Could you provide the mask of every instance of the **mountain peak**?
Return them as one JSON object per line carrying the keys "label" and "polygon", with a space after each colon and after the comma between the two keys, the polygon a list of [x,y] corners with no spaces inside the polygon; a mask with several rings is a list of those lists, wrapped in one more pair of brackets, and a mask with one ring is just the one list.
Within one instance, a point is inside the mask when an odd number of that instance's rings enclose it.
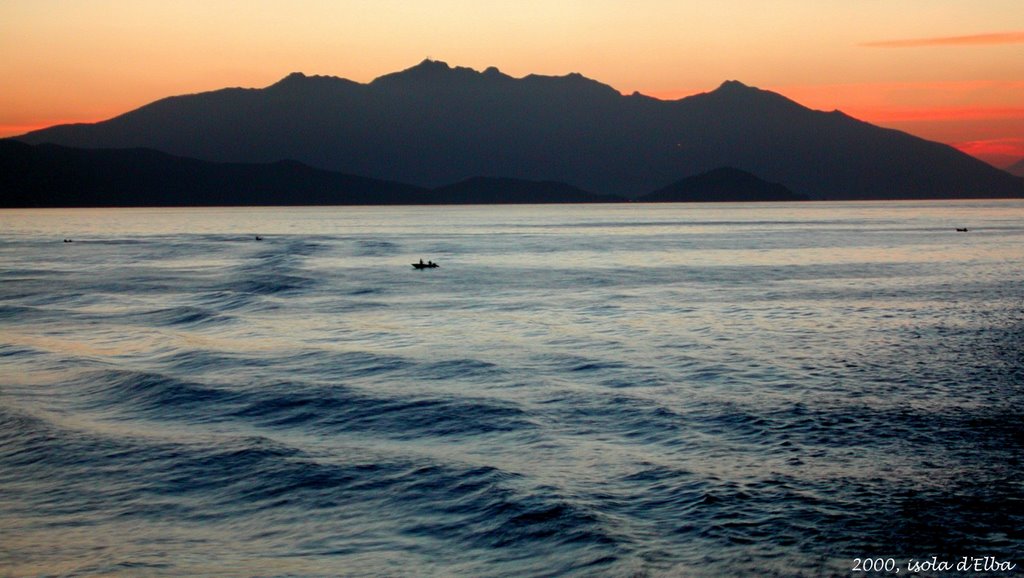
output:
{"label": "mountain peak", "polygon": [[726,80],[720,85],[716,91],[737,91],[735,92],[750,90],[753,88],[737,80]]}
{"label": "mountain peak", "polygon": [[301,72],[293,72],[267,88],[290,90],[302,90],[307,89],[312,86],[321,88],[348,85],[354,83],[352,81],[334,76],[316,75],[309,76]]}
{"label": "mountain peak", "polygon": [[303,72],[296,71],[289,74],[271,86],[294,86],[300,84],[308,78]]}
{"label": "mountain peak", "polygon": [[447,62],[426,58],[418,64],[410,68],[405,70],[405,72],[409,72],[416,71],[420,73],[441,72],[446,72],[453,69]]}
{"label": "mountain peak", "polygon": [[754,86],[749,85],[737,80],[725,80],[719,87],[707,94],[721,95],[733,97],[740,97],[756,95],[775,95],[777,94]]}
{"label": "mountain peak", "polygon": [[608,98],[614,98],[623,96],[617,90],[610,86],[585,76],[578,72],[572,72],[565,75],[555,76],[531,74],[521,79],[525,85],[539,87],[567,94],[588,94],[595,97]]}
{"label": "mountain peak", "polygon": [[806,196],[797,194],[781,184],[766,181],[746,171],[727,166],[714,169],[680,180],[639,199],[645,202],[713,202],[790,201],[807,200]]}
{"label": "mountain peak", "polygon": [[[467,67],[451,67],[445,62],[428,58],[413,67],[397,72],[381,76],[373,80],[370,84],[385,84],[397,82],[426,83],[453,82],[472,80],[485,75]],[[486,75],[500,74],[495,67],[493,73],[489,68]]]}
{"label": "mountain peak", "polygon": [[772,106],[777,110],[781,109],[802,110],[806,108],[784,96],[775,92],[747,85],[737,80],[726,80],[719,87],[712,91],[691,97],[700,100],[708,100],[719,103],[723,106],[733,108],[749,108],[755,106]]}

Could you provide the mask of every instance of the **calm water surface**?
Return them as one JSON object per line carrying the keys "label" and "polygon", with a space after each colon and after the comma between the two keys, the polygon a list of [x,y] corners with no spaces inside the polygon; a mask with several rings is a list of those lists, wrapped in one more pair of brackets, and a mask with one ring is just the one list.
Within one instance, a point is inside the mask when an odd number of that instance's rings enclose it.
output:
{"label": "calm water surface", "polygon": [[[908,561],[989,556],[1024,565],[1024,202],[1006,202],[504,207],[203,209],[0,211],[0,576],[384,576],[810,576],[850,574],[856,558],[891,558],[909,575]],[[421,258],[440,262],[438,270],[416,271],[409,264]]]}

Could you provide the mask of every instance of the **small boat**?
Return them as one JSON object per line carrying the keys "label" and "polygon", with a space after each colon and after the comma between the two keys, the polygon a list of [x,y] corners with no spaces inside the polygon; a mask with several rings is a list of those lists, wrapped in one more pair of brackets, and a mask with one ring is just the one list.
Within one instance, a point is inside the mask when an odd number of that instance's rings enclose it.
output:
{"label": "small boat", "polygon": [[418,263],[413,263],[412,266],[417,269],[437,268],[439,265],[431,261],[424,263],[422,260]]}

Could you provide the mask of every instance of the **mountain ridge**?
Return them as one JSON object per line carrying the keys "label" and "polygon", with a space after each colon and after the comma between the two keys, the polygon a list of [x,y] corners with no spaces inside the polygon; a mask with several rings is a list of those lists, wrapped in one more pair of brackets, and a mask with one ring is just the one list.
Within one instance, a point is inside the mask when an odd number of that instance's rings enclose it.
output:
{"label": "mountain ridge", "polygon": [[170,206],[234,206],[416,204],[431,202],[428,190],[407,184],[319,170],[294,160],[280,160],[265,164],[219,163],[172,155],[151,149],[79,149],[50,144],[31,145],[4,138],[0,142],[0,208],[49,207],[147,207]]}
{"label": "mountain ridge", "polygon": [[336,205],[395,205],[566,203],[625,202],[623,198],[593,194],[564,183],[488,177],[476,177],[434,189],[321,170],[290,159],[266,163],[219,163],[171,155],[151,149],[78,149],[49,144],[31,145],[8,139],[0,139],[0,208],[84,207],[229,206]]}
{"label": "mountain ridge", "polygon": [[313,167],[433,188],[479,175],[566,183],[587,191],[633,197],[679,179],[721,166],[732,166],[787,185],[797,193],[816,199],[1024,197],[1024,185],[1017,179],[951,147],[860,121],[840,112],[813,111],[779,94],[728,80],[712,91],[676,100],[660,100],[635,93],[626,97],[607,85],[580,75],[512,77],[493,67],[480,71],[428,59],[413,67],[361,83],[341,78],[293,73],[266,88],[234,88],[165,98],[100,123],[56,126],[16,137],[25,142],[92,148],[149,148],[209,161],[262,163],[292,157]]}
{"label": "mountain ridge", "polygon": [[806,196],[796,194],[780,183],[767,182],[748,172],[730,167],[722,167],[682,179],[636,199],[639,202],[757,202],[802,201],[808,200]]}
{"label": "mountain ridge", "polygon": [[657,202],[764,202],[809,200],[778,183],[768,182],[748,172],[730,167],[721,167],[680,180],[633,199],[593,193],[563,182],[479,176],[431,189],[408,184],[322,170],[291,159],[262,163],[219,163],[172,155],[151,149],[78,149],[49,144],[31,145],[10,139],[0,139],[0,208],[210,206],[359,205],[517,204]]}
{"label": "mountain ridge", "polygon": [[437,202],[444,204],[536,204],[556,202],[561,203],[603,203],[624,202],[624,198],[608,195],[600,195],[588,192],[568,184],[554,181],[536,181],[498,177],[489,177],[477,176],[452,184],[436,188],[431,191]]}
{"label": "mountain ridge", "polygon": [[1011,174],[1020,177],[1024,177],[1024,158],[1015,163],[1007,167],[1005,170]]}

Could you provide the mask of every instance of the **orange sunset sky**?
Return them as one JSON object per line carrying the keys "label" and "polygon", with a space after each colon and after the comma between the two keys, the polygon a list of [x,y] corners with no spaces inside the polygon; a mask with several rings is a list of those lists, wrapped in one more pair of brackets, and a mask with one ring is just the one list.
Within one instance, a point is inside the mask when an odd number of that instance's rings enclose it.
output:
{"label": "orange sunset sky", "polygon": [[480,70],[493,65],[509,75],[582,73],[627,94],[635,91],[661,98],[676,98],[713,89],[727,78],[773,90],[814,109],[839,109],[858,118],[950,144],[1000,167],[1024,158],[1024,3],[1020,0],[689,0],[174,0],[0,0],[0,136],[11,136],[54,124],[104,120],[162,97],[233,86],[264,87],[293,71],[343,77],[362,82],[415,65],[426,57]]}

